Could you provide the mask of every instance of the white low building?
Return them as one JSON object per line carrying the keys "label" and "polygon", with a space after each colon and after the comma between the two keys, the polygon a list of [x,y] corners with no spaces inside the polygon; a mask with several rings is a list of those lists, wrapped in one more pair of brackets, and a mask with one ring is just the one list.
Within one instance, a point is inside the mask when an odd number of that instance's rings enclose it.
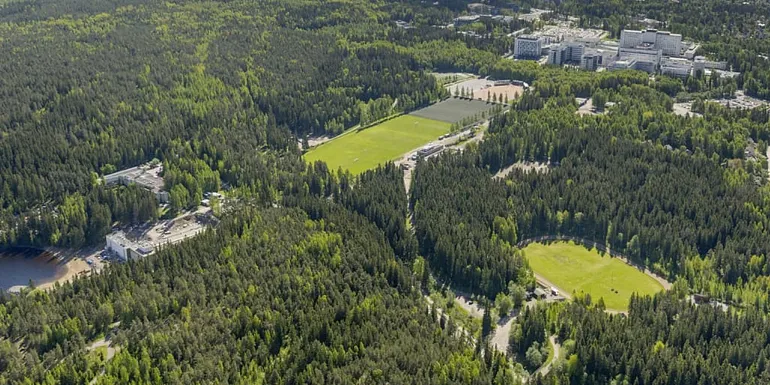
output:
{"label": "white low building", "polygon": [[106,235],[106,249],[116,254],[121,261],[135,260],[150,254],[154,251],[154,247],[142,245],[127,238],[126,234],[121,231]]}
{"label": "white low building", "polygon": [[673,34],[666,31],[660,31],[653,29],[645,30],[625,30],[621,31],[620,48],[634,48],[645,45],[653,47],[654,49],[661,50],[664,55],[671,56],[678,56],[681,54],[682,40],[682,35],[678,34]]}

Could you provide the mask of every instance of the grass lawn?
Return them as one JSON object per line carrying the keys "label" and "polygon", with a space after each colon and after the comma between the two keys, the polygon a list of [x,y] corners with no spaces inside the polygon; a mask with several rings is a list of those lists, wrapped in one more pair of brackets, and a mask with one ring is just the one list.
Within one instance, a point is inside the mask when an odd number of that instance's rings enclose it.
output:
{"label": "grass lawn", "polygon": [[663,290],[662,284],[635,268],[616,258],[612,258],[608,255],[601,256],[596,249],[590,250],[573,242],[555,242],[548,245],[534,242],[523,249],[524,254],[533,270],[555,285],[561,290],[567,293],[578,292],[585,292],[590,294],[594,302],[603,297],[607,310],[627,311],[628,302],[633,292],[644,295],[653,294]]}
{"label": "grass lawn", "polygon": [[100,346],[90,352],[89,351],[89,355],[93,357],[96,361],[102,362],[107,358],[107,354],[108,350],[107,346]]}
{"label": "grass lawn", "polygon": [[312,149],[304,155],[305,161],[312,162],[319,160],[325,161],[331,169],[336,170],[340,167],[347,169],[354,174],[358,174],[366,170],[374,168],[378,165],[397,158],[408,152],[436,139],[441,135],[449,132],[451,124],[409,115],[404,115],[357,132],[352,132],[318,146]]}

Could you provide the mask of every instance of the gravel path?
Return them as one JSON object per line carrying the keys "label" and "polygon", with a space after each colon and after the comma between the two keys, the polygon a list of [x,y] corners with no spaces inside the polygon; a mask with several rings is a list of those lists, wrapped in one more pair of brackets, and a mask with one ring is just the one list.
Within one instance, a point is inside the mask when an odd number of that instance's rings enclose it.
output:
{"label": "gravel path", "polygon": [[554,336],[550,336],[549,339],[550,343],[554,350],[554,355],[552,359],[536,371],[534,374],[540,374],[543,376],[547,375],[550,371],[552,367],[554,362],[559,359],[561,352],[561,346],[557,342]]}

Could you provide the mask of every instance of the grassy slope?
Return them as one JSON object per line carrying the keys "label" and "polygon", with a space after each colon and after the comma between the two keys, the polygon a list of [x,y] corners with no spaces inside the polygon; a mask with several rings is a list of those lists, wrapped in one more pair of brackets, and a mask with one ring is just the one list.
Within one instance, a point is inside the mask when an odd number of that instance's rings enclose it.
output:
{"label": "grassy slope", "polygon": [[557,242],[549,245],[534,243],[523,249],[526,258],[534,271],[568,293],[583,291],[590,294],[594,301],[603,296],[607,309],[627,311],[628,300],[634,291],[640,294],[652,294],[664,289],[657,281],[642,272],[618,259],[600,255],[596,249],[589,250],[583,246],[570,242]]}
{"label": "grassy slope", "polygon": [[362,131],[348,134],[323,144],[309,151],[303,158],[310,163],[321,159],[328,164],[330,168],[336,170],[339,166],[356,174],[398,157],[437,138],[450,130],[451,124],[413,116],[405,115],[366,129]]}

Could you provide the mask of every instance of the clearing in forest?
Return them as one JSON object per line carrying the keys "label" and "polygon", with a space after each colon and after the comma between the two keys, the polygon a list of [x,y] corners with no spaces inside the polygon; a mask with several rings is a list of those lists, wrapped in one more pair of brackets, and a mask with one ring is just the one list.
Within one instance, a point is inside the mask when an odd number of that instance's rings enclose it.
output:
{"label": "clearing in forest", "polygon": [[524,90],[523,86],[520,86],[511,84],[509,85],[492,86],[487,88],[476,90],[474,92],[474,99],[485,101],[489,95],[495,96],[496,95],[503,95],[503,97],[508,97],[509,103],[523,95]]}
{"label": "clearing in forest", "polygon": [[411,116],[417,116],[429,119],[452,123],[459,122],[464,119],[469,117],[476,116],[481,119],[480,114],[490,112],[496,105],[496,104],[478,100],[472,100],[456,98],[450,98],[419,110],[410,113]]}
{"label": "clearing in forest", "polygon": [[607,253],[603,256],[595,249],[590,250],[584,246],[569,242],[560,241],[548,244],[536,243],[531,243],[523,249],[524,254],[534,272],[555,285],[561,291],[568,294],[584,292],[590,294],[594,303],[602,296],[607,310],[623,311],[627,310],[630,297],[635,292],[641,295],[651,295],[664,289],[658,281],[620,259],[611,257]]}
{"label": "clearing in forest", "polygon": [[355,131],[341,136],[314,148],[304,155],[305,161],[312,162],[319,160],[325,161],[331,170],[336,170],[340,167],[347,169],[354,174],[358,174],[366,170],[374,168],[379,164],[399,158],[404,154],[436,139],[440,136],[449,132],[451,127],[450,123],[443,122],[410,115],[404,115],[359,131]]}

